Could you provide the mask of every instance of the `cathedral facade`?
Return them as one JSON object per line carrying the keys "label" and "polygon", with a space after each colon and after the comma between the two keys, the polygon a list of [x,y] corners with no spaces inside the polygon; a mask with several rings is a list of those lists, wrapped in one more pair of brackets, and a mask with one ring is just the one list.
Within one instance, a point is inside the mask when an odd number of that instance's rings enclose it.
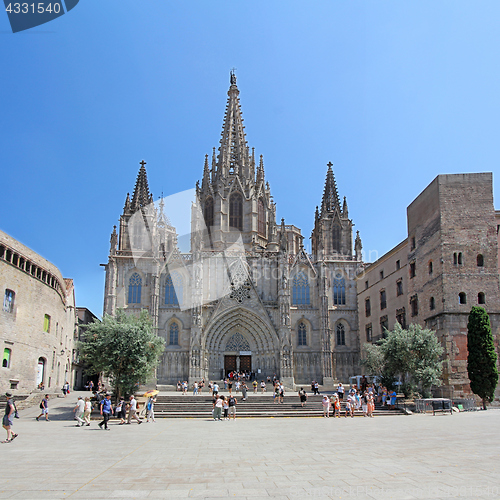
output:
{"label": "cathedral facade", "polygon": [[155,204],[149,189],[145,165],[142,161],[132,198],[127,195],[118,230],[114,227],[106,272],[104,312],[113,316],[119,307],[134,315],[144,308],[149,311],[157,334],[165,339],[165,349],[157,369],[157,384],[166,387],[180,380],[219,380],[230,370],[245,370],[255,372],[258,379],[275,375],[291,387],[316,380],[327,386],[359,373],[359,343],[355,276],[361,268],[361,241],[358,233],[353,244],[352,225],[345,196],[341,204],[332,168],[329,163],[321,205],[310,210],[314,225],[311,237],[312,254],[305,252],[301,229],[276,219],[276,207],[265,174],[263,158],[247,145],[235,74],[231,74],[230,85],[219,149],[205,159],[201,182],[197,182],[190,210],[191,229],[188,252],[181,251],[176,230],[166,213],[163,201]]}

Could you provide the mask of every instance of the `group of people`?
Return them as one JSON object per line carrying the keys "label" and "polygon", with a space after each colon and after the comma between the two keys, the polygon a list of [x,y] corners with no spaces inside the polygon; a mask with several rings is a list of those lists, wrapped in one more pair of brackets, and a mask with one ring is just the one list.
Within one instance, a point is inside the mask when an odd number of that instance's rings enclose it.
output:
{"label": "group of people", "polygon": [[[138,414],[138,408],[137,401],[132,394],[129,398],[129,402],[125,403],[125,398],[121,397],[114,408],[111,401],[111,394],[107,393],[103,399],[98,404],[100,414],[104,419],[97,425],[102,429],[109,430],[108,423],[113,415],[121,421],[118,425],[131,424],[133,418],[139,424],[143,424]],[[90,417],[92,410],[92,405],[89,397],[84,399],[79,395],[78,401],[74,409],[75,415],[77,422],[76,426],[78,427],[86,425],[90,426]],[[156,397],[149,397],[145,407],[147,411],[146,418],[146,422],[155,422],[154,413],[154,405],[156,402]]]}
{"label": "group of people", "polygon": [[227,396],[222,395],[214,394],[212,415],[214,421],[230,420],[230,416],[231,414],[234,421],[236,417],[236,411],[237,399],[232,395]]}

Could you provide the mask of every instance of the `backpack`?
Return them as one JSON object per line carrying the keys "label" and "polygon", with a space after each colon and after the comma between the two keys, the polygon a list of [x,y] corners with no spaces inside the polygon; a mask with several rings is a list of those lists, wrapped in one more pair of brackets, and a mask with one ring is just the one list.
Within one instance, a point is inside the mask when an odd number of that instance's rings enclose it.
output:
{"label": "backpack", "polygon": [[40,402],[40,406],[39,404],[40,409],[44,409],[44,407],[43,402]]}

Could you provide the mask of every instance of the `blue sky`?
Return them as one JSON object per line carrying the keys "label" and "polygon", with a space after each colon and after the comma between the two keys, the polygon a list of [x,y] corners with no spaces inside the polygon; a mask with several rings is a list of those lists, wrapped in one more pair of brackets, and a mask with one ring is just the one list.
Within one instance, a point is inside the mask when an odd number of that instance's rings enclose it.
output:
{"label": "blue sky", "polygon": [[[500,105],[500,6],[499,2],[423,1],[262,1],[82,0],[71,12],[46,25],[12,35],[6,14],[0,14],[0,46],[2,105],[0,117],[0,148],[2,211],[0,228],[58,266],[64,276],[75,279],[77,304],[102,315],[104,269],[98,265],[107,261],[110,234],[122,211],[127,192],[132,192],[141,159],[147,161],[149,183],[155,199],[189,189],[201,178],[204,158],[219,142],[231,68],[235,66],[249,145],[264,156],[266,173],[277,208],[277,216],[301,228],[309,247],[315,207],[321,201],[327,163],[332,160],[340,196],[347,196],[349,211],[366,249],[382,255],[406,236],[406,206],[440,173],[492,171],[496,176],[500,150],[499,129]],[[500,185],[497,181],[493,191],[498,201]]]}

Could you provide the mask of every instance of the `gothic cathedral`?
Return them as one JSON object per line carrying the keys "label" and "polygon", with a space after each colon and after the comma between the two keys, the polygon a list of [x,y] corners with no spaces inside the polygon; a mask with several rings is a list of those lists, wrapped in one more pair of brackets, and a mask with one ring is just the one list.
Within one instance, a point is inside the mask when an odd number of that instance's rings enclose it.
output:
{"label": "gothic cathedral", "polygon": [[164,338],[166,347],[157,370],[157,386],[170,386],[180,380],[219,380],[230,370],[247,370],[255,373],[258,380],[275,374],[289,387],[317,380],[320,384],[329,385],[359,373],[359,346],[355,275],[361,267],[361,241],[358,233],[353,246],[352,227],[345,196],[341,205],[331,163],[328,167],[321,207],[316,207],[312,236],[312,255],[304,251],[302,231],[295,226],[276,221],[276,207],[265,174],[263,158],[256,159],[255,152],[247,145],[235,76],[232,72],[218,155],[214,148],[211,163],[206,155],[201,183],[196,183],[195,195],[190,207],[191,228],[188,252],[181,252],[177,234],[161,201],[155,205],[148,186],[145,162],[141,163],[132,199],[127,195],[118,231],[114,227],[106,272],[104,312],[113,316],[119,307],[133,314],[143,309],[149,310],[156,333]]}

